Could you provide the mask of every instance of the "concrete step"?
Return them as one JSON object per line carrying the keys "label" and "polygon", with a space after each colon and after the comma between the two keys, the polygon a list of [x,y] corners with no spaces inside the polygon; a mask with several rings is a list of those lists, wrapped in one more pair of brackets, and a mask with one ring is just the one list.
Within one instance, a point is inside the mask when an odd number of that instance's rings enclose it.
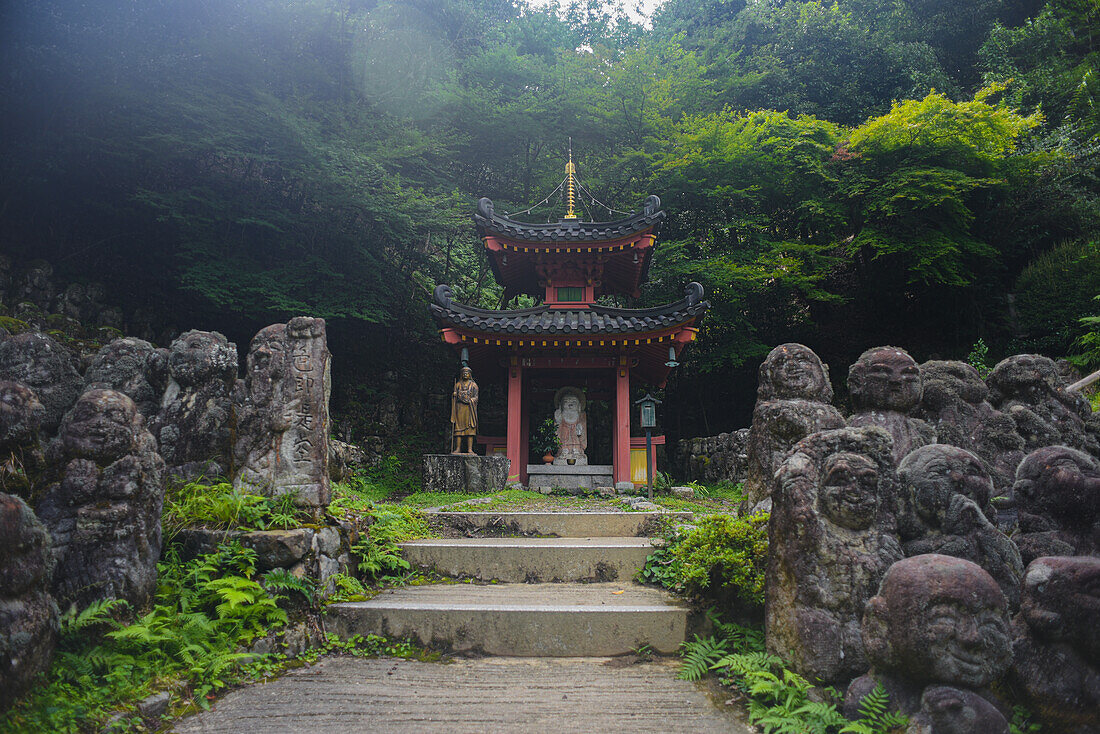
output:
{"label": "concrete step", "polygon": [[496,585],[446,584],[386,589],[369,601],[331,605],[327,608],[326,629],[346,638],[356,634],[379,634],[401,638],[411,638],[434,648],[494,655],[563,657],[623,655],[646,644],[660,654],[673,654],[688,636],[689,607],[662,590],[631,584],[594,583],[590,584],[559,583],[555,584],[502,584]]}
{"label": "concrete step", "polygon": [[669,518],[676,522],[689,522],[694,518],[691,512],[623,512],[619,511],[583,512],[493,512],[427,511],[426,515],[440,524],[475,535],[479,534],[552,536],[565,537],[623,537],[653,535],[658,528],[660,518]]}
{"label": "concrete step", "polygon": [[654,542],[651,538],[625,537],[594,538],[507,538],[420,539],[400,544],[404,556],[413,566],[450,576],[475,578],[484,581],[520,582],[535,583],[539,582],[614,581],[629,583],[653,550]]}

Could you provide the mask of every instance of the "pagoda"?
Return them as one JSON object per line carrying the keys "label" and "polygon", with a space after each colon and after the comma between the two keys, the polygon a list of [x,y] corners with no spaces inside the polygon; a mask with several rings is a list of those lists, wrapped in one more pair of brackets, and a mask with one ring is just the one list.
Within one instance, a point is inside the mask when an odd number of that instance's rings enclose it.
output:
{"label": "pagoda", "polygon": [[[456,303],[449,285],[437,285],[431,309],[442,340],[460,352],[463,364],[471,367],[484,386],[487,379],[507,384],[506,436],[477,436],[487,453],[504,453],[510,462],[509,480],[534,488],[613,486],[624,490],[646,482],[645,439],[631,436],[631,387],[643,384],[663,387],[685,346],[696,338],[699,323],[709,306],[698,283],[687,284],[682,301],[647,309],[616,308],[596,302],[601,295],[638,296],[650,269],[659,226],[665,216],[657,196],[648,196],[641,210],[614,222],[581,221],[574,212],[575,171],[571,158],[566,168],[567,214],[555,223],[525,223],[496,213],[489,198],[480,199],[474,219],[495,277],[503,287],[506,301],[522,293],[541,299],[540,306],[515,310],[489,310]],[[607,402],[605,426],[589,424],[592,433],[610,433],[610,465],[556,460],[552,465],[528,464],[533,401],[546,401],[568,389],[589,402]],[[654,442],[661,445],[665,437],[656,435]]]}

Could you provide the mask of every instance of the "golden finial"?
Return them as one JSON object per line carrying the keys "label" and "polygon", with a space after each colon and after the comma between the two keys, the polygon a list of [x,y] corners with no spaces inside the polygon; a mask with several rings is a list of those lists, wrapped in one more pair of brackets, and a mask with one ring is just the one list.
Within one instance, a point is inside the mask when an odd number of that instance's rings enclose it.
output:
{"label": "golden finial", "polygon": [[575,166],[572,160],[571,147],[571,136],[569,142],[569,158],[566,167],[567,201],[569,207],[564,219],[569,220],[577,219],[575,212]]}

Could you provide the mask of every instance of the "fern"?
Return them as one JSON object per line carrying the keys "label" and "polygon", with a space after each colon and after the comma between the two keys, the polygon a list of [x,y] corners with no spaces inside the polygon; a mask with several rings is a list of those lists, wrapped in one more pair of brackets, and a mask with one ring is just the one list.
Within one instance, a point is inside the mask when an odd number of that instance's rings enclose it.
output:
{"label": "fern", "polygon": [[717,638],[713,636],[702,638],[695,634],[695,640],[683,643],[681,649],[683,660],[677,675],[677,679],[692,681],[698,680],[707,674],[716,662],[729,653],[729,644],[726,640]]}
{"label": "fern", "polygon": [[908,717],[898,712],[891,711],[889,696],[881,682],[876,682],[874,689],[862,698],[858,711],[859,719],[846,725],[840,729],[841,734],[890,734],[890,732],[901,731],[908,725]]}
{"label": "fern", "polygon": [[308,577],[300,578],[285,569],[280,568],[272,570],[264,574],[262,584],[265,590],[269,592],[295,592],[301,594],[311,606],[315,603],[316,593],[316,583]]}
{"label": "fern", "polygon": [[129,607],[128,601],[121,599],[110,598],[94,601],[78,613],[75,605],[60,617],[60,629],[62,637],[70,637],[94,627],[101,625],[117,627],[119,623],[115,620],[114,615]]}

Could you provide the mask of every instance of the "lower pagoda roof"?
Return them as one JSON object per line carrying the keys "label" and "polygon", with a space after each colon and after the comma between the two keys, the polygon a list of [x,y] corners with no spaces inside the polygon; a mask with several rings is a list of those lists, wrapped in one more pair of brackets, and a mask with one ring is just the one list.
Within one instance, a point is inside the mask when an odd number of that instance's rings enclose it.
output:
{"label": "lower pagoda roof", "polygon": [[431,313],[440,325],[476,333],[499,335],[589,336],[650,333],[657,332],[696,321],[710,308],[709,302],[703,299],[703,287],[694,282],[685,287],[685,298],[678,302],[648,309],[624,309],[593,304],[579,308],[552,307],[546,304],[531,308],[515,310],[490,310],[460,304],[453,301],[453,292],[448,285],[440,285],[435,290]]}

